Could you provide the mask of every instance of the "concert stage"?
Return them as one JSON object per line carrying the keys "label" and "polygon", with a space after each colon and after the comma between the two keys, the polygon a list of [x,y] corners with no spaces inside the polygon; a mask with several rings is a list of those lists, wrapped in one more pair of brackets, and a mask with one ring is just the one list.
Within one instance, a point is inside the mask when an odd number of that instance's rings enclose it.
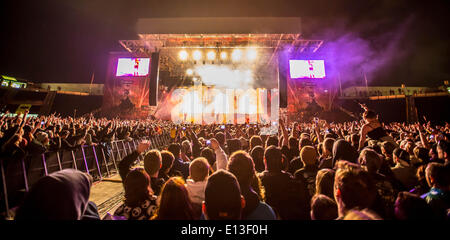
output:
{"label": "concert stage", "polygon": [[111,53],[107,77],[104,89],[103,109],[105,113],[112,112],[123,117],[143,117],[152,116],[177,122],[204,123],[256,123],[278,121],[280,107],[288,112],[295,112],[302,108],[306,108],[309,102],[316,101],[325,109],[330,101],[328,96],[331,90],[316,86],[316,81],[327,81],[324,61],[310,58],[322,46],[323,40],[307,40],[301,35],[301,18],[158,18],[156,19],[140,19],[136,27],[139,39],[119,41],[127,52]]}

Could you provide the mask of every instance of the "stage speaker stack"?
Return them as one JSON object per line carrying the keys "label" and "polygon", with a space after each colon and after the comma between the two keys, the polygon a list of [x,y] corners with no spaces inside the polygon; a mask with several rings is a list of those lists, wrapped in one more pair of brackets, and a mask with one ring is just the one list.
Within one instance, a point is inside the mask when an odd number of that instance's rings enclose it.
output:
{"label": "stage speaker stack", "polygon": [[287,66],[287,62],[282,56],[278,56],[278,77],[279,97],[279,107],[282,108],[287,108],[288,104],[287,99],[288,92],[287,94],[287,72],[288,68]]}
{"label": "stage speaker stack", "polygon": [[158,98],[158,91],[159,71],[159,52],[153,52],[151,56],[151,63],[149,86],[149,105],[152,106],[157,106]]}

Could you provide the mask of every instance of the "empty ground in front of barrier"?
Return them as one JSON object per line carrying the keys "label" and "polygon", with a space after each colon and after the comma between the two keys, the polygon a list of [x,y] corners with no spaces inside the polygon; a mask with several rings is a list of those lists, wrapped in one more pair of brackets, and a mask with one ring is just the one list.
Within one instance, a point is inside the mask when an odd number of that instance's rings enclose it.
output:
{"label": "empty ground in front of barrier", "polygon": [[93,202],[97,205],[99,212],[100,217],[103,218],[108,212],[112,215],[117,208],[123,203],[124,197],[124,190],[122,182],[120,176],[117,174],[110,178],[106,178],[102,181],[96,182],[92,186],[89,200]]}

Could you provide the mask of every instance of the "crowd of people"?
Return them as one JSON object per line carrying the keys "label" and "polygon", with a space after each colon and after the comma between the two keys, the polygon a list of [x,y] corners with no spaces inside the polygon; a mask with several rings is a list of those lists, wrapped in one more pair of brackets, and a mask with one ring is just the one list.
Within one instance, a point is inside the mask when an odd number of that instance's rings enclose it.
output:
{"label": "crowd of people", "polygon": [[[450,219],[450,176],[449,147],[450,125],[433,125],[429,122],[412,124],[400,123],[380,123],[375,112],[364,107],[363,120],[343,123],[330,123],[317,118],[307,123],[287,123],[280,118],[278,125],[278,133],[266,135],[265,126],[256,124],[212,124],[204,125],[182,124],[154,120],[140,121],[96,119],[92,116],[77,118],[64,118],[54,115],[37,118],[3,116],[0,125],[2,160],[5,164],[30,154],[39,154],[46,151],[74,147],[84,144],[96,144],[117,139],[137,139],[167,132],[171,135],[172,143],[164,149],[150,149],[149,141],[141,141],[136,150],[123,158],[118,165],[125,193],[125,199],[115,212],[108,215],[105,219],[152,220],[216,220],[220,219],[275,220],[366,220],[389,219],[405,220],[416,219]],[[15,219],[100,219],[94,203],[88,201],[92,179],[86,174],[70,169],[65,169],[42,178],[33,185],[15,214]],[[143,167],[134,165],[139,156],[143,156]]]}

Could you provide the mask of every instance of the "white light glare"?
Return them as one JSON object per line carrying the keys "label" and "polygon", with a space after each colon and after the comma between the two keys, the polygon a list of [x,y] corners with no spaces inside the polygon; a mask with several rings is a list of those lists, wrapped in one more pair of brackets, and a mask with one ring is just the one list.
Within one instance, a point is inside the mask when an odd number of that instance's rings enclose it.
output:
{"label": "white light glare", "polygon": [[183,61],[186,61],[188,57],[188,53],[184,50],[181,50],[179,53],[179,59]]}
{"label": "white light glare", "polygon": [[257,50],[253,48],[252,48],[248,50],[247,53],[247,58],[249,61],[253,61],[256,60],[257,56]]}
{"label": "white light glare", "polygon": [[202,53],[198,50],[197,50],[193,52],[193,59],[196,61],[200,60],[202,57]]}
{"label": "white light glare", "polygon": [[226,60],[227,58],[227,52],[221,52],[220,57],[222,60]]}
{"label": "white light glare", "polygon": [[236,50],[233,50],[232,55],[232,57],[231,55],[233,61],[239,61],[241,59],[242,55],[242,51],[238,49],[234,49]]}
{"label": "white light glare", "polygon": [[209,60],[214,60],[216,55],[214,51],[209,51],[207,54],[208,61]]}

